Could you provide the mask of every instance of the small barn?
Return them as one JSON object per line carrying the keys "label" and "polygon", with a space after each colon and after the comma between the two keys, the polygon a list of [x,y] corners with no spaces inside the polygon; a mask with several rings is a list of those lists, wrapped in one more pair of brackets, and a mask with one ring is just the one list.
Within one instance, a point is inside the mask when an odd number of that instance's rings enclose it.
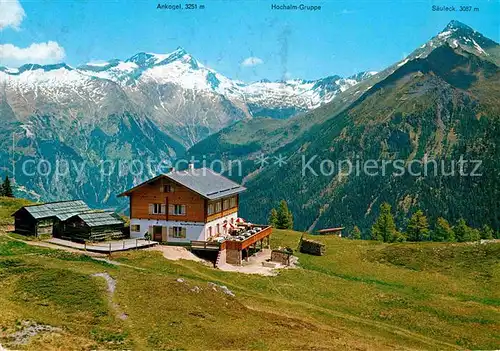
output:
{"label": "small barn", "polygon": [[26,206],[21,208],[13,214],[15,221],[15,231],[21,234],[35,236],[46,235],[61,236],[63,229],[63,222],[76,214],[91,210],[82,200],[73,200],[71,201],[65,201]]}
{"label": "small barn", "polygon": [[95,211],[89,211],[87,212],[75,215],[68,219],[64,223],[64,232],[61,238],[77,241],[91,241],[114,240],[122,239],[125,237],[124,228],[124,222],[122,218],[116,214],[111,212]]}

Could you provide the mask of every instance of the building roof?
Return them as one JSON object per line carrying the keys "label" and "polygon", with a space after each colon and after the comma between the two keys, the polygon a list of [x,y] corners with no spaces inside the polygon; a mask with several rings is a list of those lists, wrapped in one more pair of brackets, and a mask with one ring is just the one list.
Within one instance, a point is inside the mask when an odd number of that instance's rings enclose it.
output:
{"label": "building roof", "polygon": [[73,200],[69,201],[53,202],[43,204],[26,206],[21,208],[26,210],[33,218],[38,219],[43,219],[55,217],[62,221],[63,221],[77,214],[90,210],[86,203],[80,200]]}
{"label": "building roof", "polygon": [[336,232],[344,230],[345,227],[338,227],[334,228],[329,228],[318,230],[319,233],[325,233]]}
{"label": "building roof", "polygon": [[83,213],[75,215],[86,223],[90,227],[95,227],[111,225],[117,225],[125,223],[117,214],[110,212],[106,212],[90,211]]}
{"label": "building roof", "polygon": [[117,196],[128,196],[134,191],[143,186],[151,183],[163,177],[171,180],[184,186],[206,198],[212,200],[236,194],[246,190],[246,188],[239,184],[225,177],[218,173],[213,171],[208,168],[201,168],[197,169],[191,169],[180,171],[173,171],[169,173],[160,175],[140,184]]}

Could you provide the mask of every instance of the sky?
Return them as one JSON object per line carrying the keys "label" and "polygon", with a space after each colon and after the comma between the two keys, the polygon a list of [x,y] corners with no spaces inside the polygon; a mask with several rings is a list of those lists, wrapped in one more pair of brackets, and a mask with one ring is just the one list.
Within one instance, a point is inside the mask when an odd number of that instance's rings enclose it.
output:
{"label": "sky", "polygon": [[[361,71],[379,71],[400,60],[439,32],[453,19],[463,22],[495,41],[500,42],[500,1],[390,1],[386,0],[330,1],[302,1],[308,5],[322,6],[318,11],[273,10],[270,5],[300,5],[301,1],[217,0],[178,0],[102,1],[95,0],[77,1],[34,1],[0,0],[0,65],[16,67],[28,62],[44,64],[62,62],[75,66],[89,62],[100,62],[116,58],[126,59],[139,52],[168,53],[181,46],[203,64],[230,78],[245,81],[289,79],[293,78],[316,79],[336,74],[346,77]],[[188,2],[205,8],[193,10],[179,10],[157,9],[158,4],[176,5]],[[432,11],[432,5],[452,5],[458,8],[456,12]],[[478,10],[459,12],[458,6],[471,4]]]}

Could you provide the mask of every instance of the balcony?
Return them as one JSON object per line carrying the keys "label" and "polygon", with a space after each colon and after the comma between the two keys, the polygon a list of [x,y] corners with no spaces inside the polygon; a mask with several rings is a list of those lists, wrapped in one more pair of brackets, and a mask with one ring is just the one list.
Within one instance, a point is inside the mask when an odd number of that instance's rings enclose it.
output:
{"label": "balcony", "polygon": [[265,225],[257,225],[253,224],[250,228],[242,229],[241,232],[235,235],[224,237],[217,237],[210,241],[192,241],[191,244],[192,249],[199,250],[223,250],[225,249],[241,251],[248,248],[252,245],[270,236],[272,232],[272,227]]}

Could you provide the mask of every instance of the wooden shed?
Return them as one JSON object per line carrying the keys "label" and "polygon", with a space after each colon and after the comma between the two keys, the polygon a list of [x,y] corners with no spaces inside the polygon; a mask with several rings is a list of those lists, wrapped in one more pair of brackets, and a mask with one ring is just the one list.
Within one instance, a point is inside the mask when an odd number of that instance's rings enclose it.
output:
{"label": "wooden shed", "polygon": [[124,229],[124,221],[116,214],[111,212],[97,211],[89,211],[84,213],[75,215],[65,221],[63,225],[64,227],[62,237],[64,239],[79,241],[91,241],[114,240],[125,238]]}
{"label": "wooden shed", "polygon": [[21,234],[34,236],[47,235],[59,236],[62,232],[63,228],[62,222],[78,213],[79,213],[91,210],[82,200],[74,200],[69,201],[55,202],[36,205],[26,206],[21,208],[13,214],[15,221],[15,231]]}

